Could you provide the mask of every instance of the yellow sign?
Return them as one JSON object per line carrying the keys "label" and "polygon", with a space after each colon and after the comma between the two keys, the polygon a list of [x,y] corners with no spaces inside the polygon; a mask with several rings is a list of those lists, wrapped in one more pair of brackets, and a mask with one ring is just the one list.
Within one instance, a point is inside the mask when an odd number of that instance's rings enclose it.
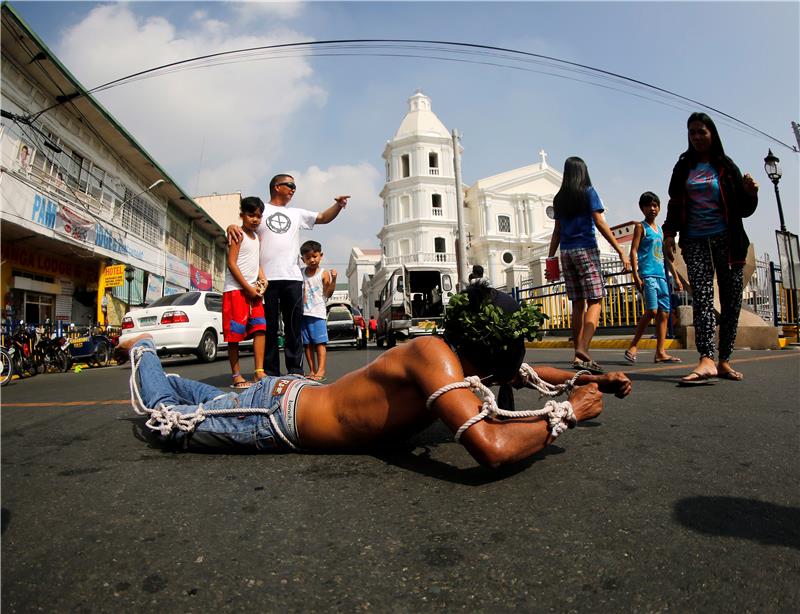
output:
{"label": "yellow sign", "polygon": [[125,268],[125,264],[120,264],[116,265],[108,266],[105,269],[105,287],[117,287],[122,286],[124,282]]}

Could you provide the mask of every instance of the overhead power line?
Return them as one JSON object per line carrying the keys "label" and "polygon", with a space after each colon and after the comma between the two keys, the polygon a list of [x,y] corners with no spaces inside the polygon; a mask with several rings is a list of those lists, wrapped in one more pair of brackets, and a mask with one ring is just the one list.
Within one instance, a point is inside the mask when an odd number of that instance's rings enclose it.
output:
{"label": "overhead power line", "polygon": [[[728,113],[698,100],[650,83],[615,72],[542,54],[514,49],[474,43],[417,39],[338,39],[340,40],[303,41],[245,48],[208,54],[168,63],[136,72],[110,81],[90,89],[88,93],[96,93],[141,80],[183,71],[229,64],[304,56],[355,56],[402,57],[478,64],[537,73],[570,80],[617,91],[658,103],[680,108],[690,105],[708,110],[723,118],[727,124],[768,139],[779,145],[796,152],[797,148]],[[40,110],[30,116],[31,121],[63,103],[63,101]]]}

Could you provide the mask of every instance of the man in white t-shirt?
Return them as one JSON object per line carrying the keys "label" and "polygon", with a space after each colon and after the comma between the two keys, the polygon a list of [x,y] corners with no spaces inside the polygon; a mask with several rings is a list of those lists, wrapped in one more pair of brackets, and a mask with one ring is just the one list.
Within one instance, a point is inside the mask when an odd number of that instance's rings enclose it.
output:
{"label": "man in white t-shirt", "polygon": [[[289,206],[297,187],[292,176],[287,174],[278,174],[272,178],[269,185],[270,201],[266,204],[258,234],[260,242],[260,261],[263,272],[269,283],[264,299],[266,326],[265,370],[268,376],[280,376],[280,358],[278,344],[278,319],[280,313],[284,326],[284,353],[286,369],[289,374],[303,374],[303,349],[300,330],[303,311],[303,285],[300,264],[300,229],[310,230],[317,224],[328,224],[346,207],[349,195],[337,196],[333,205],[319,213]],[[229,242],[239,242],[241,238],[241,228],[232,224],[227,229]]]}

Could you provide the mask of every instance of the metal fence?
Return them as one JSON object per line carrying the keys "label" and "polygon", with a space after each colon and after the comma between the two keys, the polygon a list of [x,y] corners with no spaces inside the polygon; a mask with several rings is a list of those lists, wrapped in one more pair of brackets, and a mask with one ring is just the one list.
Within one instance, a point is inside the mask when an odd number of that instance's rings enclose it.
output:
{"label": "metal fence", "polygon": [[[772,325],[783,328],[786,334],[798,335],[798,291],[783,287],[780,267],[766,258],[756,261],[756,269],[744,289],[743,304]],[[644,301],[633,283],[631,275],[621,273],[619,262],[615,260],[601,263],[607,294],[601,304],[599,327],[607,329],[633,327],[644,312]],[[544,285],[536,286],[529,280],[523,282],[512,292],[518,300],[533,301],[542,305],[542,309],[549,317],[543,327],[545,331],[571,330],[571,303],[567,297],[563,281]],[[673,305],[690,305],[690,295],[686,292],[673,292]]]}
{"label": "metal fence", "polygon": [[[644,313],[644,303],[633,282],[630,273],[622,273],[619,261],[602,263],[606,294],[601,304],[599,328],[625,328],[635,326],[639,318]],[[571,329],[571,303],[567,297],[564,281],[538,286],[524,282],[512,292],[518,300],[531,301],[542,305],[542,309],[549,318],[543,326],[543,330],[550,331],[567,330]]]}

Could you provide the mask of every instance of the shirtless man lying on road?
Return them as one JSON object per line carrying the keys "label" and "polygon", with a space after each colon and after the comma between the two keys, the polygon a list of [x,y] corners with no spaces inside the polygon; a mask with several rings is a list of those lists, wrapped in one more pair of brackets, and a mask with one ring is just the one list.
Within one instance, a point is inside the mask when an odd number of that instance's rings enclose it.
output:
{"label": "shirtless man lying on road", "polygon": [[[405,438],[426,428],[440,418],[479,463],[492,468],[518,461],[537,453],[574,422],[595,418],[603,409],[602,393],[612,393],[621,398],[631,393],[631,381],[622,373],[595,374],[570,372],[548,367],[536,367],[535,371],[523,364],[525,338],[532,338],[544,318],[534,304],[520,307],[513,297],[478,283],[451,298],[446,315],[444,337],[420,337],[383,353],[369,365],[347,374],[328,386],[295,375],[264,378],[243,393],[225,392],[204,383],[165,374],[148,334],[129,341],[132,364],[131,391],[134,410],[148,416],[147,427],[160,434],[161,439],[186,449],[265,452],[362,450]],[[551,397],[558,391],[569,393],[569,402],[550,401],[538,412],[514,412],[512,417],[496,404],[488,385],[501,385],[500,405],[513,406],[512,386],[534,388]]]}

